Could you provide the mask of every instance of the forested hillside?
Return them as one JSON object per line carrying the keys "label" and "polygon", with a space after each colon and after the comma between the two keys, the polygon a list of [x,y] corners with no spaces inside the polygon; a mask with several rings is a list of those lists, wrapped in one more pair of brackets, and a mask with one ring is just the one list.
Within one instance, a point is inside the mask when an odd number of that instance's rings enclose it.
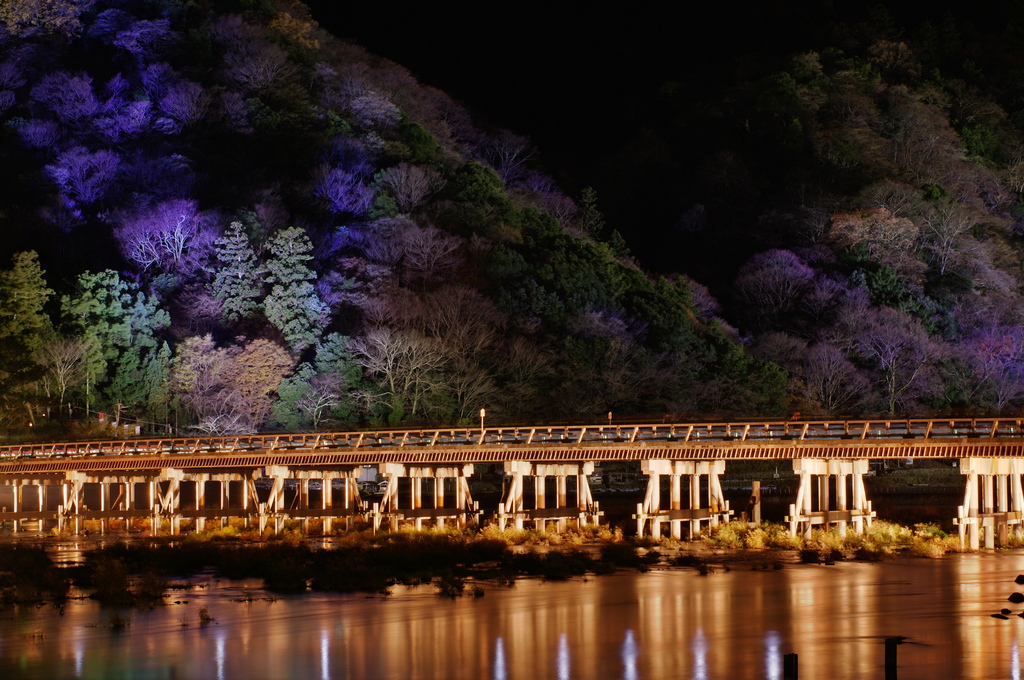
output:
{"label": "forested hillside", "polygon": [[[942,11],[931,17],[914,12],[902,26],[879,4],[842,15],[829,3],[804,3],[815,11],[818,30],[806,36],[816,49],[755,59],[741,55],[732,76],[707,91],[692,92],[671,81],[662,85],[649,126],[616,155],[619,181],[630,184],[629,174],[652,181],[649,187],[628,186],[645,199],[656,192],[680,204],[661,252],[673,254],[671,263],[710,288],[716,299],[703,301],[698,287],[693,296],[706,319],[721,315],[738,328],[750,353],[787,369],[790,405],[806,414],[1019,414],[1024,397],[1024,309],[1020,295],[1024,239],[1024,115],[1022,15],[1007,4],[1006,19],[979,26]],[[640,173],[642,158],[658,159],[658,173]],[[978,23],[992,18],[972,11],[962,13]],[[688,159],[685,164],[670,168],[665,159]]]}
{"label": "forested hillside", "polygon": [[531,142],[506,130],[479,127],[465,109],[400,67],[321,31],[302,3],[253,0],[11,0],[0,5],[0,426],[6,437],[97,434],[112,421],[151,431],[239,432],[473,421],[484,407],[490,423],[670,413],[677,417],[781,414],[786,410],[785,370],[746,351],[686,275],[650,276],[631,259],[613,225],[606,225],[593,191],[569,198],[534,163]]}
{"label": "forested hillside", "polygon": [[812,3],[806,47],[769,54],[741,55],[702,90],[669,79],[651,93],[653,105],[624,144],[612,144],[595,171],[600,189],[565,193],[539,163],[545,153],[523,135],[493,126],[404,68],[326,33],[300,2],[263,0],[11,0],[0,5],[0,426],[5,437],[97,435],[113,421],[154,431],[240,432],[475,422],[482,407],[491,423],[640,417],[705,418],[804,416],[1019,414],[1024,402],[1024,134],[1024,41],[1012,21],[993,33],[967,26],[948,13],[900,24],[883,8]]}

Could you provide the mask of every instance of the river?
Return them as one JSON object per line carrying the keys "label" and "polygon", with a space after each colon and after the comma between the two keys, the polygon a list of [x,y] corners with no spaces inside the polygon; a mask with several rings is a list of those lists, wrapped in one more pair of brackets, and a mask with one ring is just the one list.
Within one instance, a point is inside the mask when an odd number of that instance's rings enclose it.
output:
{"label": "river", "polygon": [[[167,679],[265,679],[526,680],[783,678],[783,653],[798,653],[800,678],[883,678],[885,636],[905,636],[908,640],[898,648],[899,678],[1021,678],[1024,619],[1015,616],[1023,607],[1006,601],[1024,564],[1024,551],[998,554],[949,555],[941,559],[903,559],[877,563],[843,562],[833,565],[787,565],[784,569],[723,571],[703,576],[692,570],[626,572],[561,582],[522,580],[510,589],[484,583],[484,597],[439,598],[432,586],[396,587],[390,597],[312,593],[273,598],[252,583],[209,580],[206,587],[172,592],[165,605],[148,611],[105,609],[87,598],[68,601],[62,613],[52,605],[0,608],[0,678]],[[1007,621],[990,617],[1005,606],[1013,610]],[[215,620],[204,625],[198,620],[201,607]],[[111,623],[120,615],[128,625],[119,631]]]}

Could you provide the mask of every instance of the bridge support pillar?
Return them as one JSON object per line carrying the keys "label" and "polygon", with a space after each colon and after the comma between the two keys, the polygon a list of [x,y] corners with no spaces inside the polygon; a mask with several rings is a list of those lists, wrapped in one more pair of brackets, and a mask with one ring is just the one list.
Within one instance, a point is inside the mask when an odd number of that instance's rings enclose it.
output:
{"label": "bridge support pillar", "polygon": [[[648,476],[645,500],[637,506],[636,520],[638,536],[648,533],[655,538],[662,537],[663,523],[668,523],[671,537],[677,539],[682,538],[682,527],[686,525],[689,538],[696,538],[704,524],[715,527],[719,522],[728,521],[733,513],[724,497],[719,476],[725,472],[725,461],[692,461],[657,459],[641,461],[641,471]],[[662,507],[662,477],[669,477],[668,492],[668,509]],[[687,479],[687,489],[683,489],[683,478]],[[702,489],[702,477],[707,480]]]}
{"label": "bridge support pillar", "polygon": [[958,515],[954,522],[957,526],[961,545],[977,551],[984,541],[985,549],[994,549],[997,542],[1004,545],[1008,540],[1011,529],[1017,538],[1021,538],[1024,527],[1024,489],[1021,484],[1024,473],[1024,459],[1014,458],[967,458],[958,460],[961,472],[966,478],[964,501],[958,508]]}
{"label": "bridge support pillar", "polygon": [[[377,466],[379,472],[388,483],[380,505],[376,504],[371,514],[374,530],[378,529],[384,519],[388,519],[391,530],[397,530],[402,521],[411,521],[417,530],[422,529],[425,522],[442,529],[447,521],[453,521],[463,527],[472,519],[479,517],[478,505],[472,498],[469,487],[468,479],[473,473],[473,464],[448,466],[383,463]],[[408,479],[410,487],[408,507],[404,507],[399,497],[399,479]],[[453,494],[449,504],[445,494],[445,484],[450,479]],[[354,478],[346,481],[346,494],[355,489]]]}
{"label": "bridge support pillar", "polygon": [[[876,515],[866,497],[863,479],[869,468],[868,459],[850,460],[794,459],[793,465],[794,472],[800,479],[796,502],[790,505],[789,522],[791,534],[810,538],[813,526],[836,527],[841,536],[845,536],[850,524],[857,533],[862,533]],[[835,496],[831,493],[833,477],[835,481]],[[852,505],[848,500],[852,494]]]}
{"label": "bridge support pillar", "polygon": [[[537,531],[546,532],[548,521],[554,521],[558,530],[564,532],[572,522],[579,528],[588,524],[598,524],[601,512],[591,493],[587,477],[594,472],[594,462],[546,464],[534,463],[526,461],[505,461],[504,471],[510,478],[498,508],[497,517],[499,528],[503,530],[511,523],[515,529],[522,530],[525,522],[531,522]],[[530,476],[534,479],[533,509],[527,508],[525,493],[526,481]],[[554,477],[553,507],[548,507],[547,477]],[[570,480],[576,487],[575,502],[571,501]]]}

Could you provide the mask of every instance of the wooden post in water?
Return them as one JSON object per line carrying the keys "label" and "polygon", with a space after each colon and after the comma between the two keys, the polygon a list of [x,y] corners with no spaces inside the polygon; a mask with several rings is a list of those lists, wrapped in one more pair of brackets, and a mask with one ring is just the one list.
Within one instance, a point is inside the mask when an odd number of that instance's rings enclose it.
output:
{"label": "wooden post in water", "polygon": [[798,654],[794,653],[788,653],[783,656],[783,680],[798,680]]}
{"label": "wooden post in water", "polygon": [[752,515],[751,520],[754,525],[759,525],[761,522],[761,481],[753,481],[752,485],[750,502]]}
{"label": "wooden post in water", "polygon": [[903,638],[897,637],[889,637],[885,639],[885,680],[897,680],[897,647]]}

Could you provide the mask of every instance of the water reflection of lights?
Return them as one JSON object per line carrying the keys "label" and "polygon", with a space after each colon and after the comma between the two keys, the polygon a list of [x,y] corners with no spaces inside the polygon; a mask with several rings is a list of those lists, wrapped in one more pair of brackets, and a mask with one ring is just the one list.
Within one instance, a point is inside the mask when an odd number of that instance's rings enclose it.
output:
{"label": "water reflection of lights", "polygon": [[1019,651],[1019,647],[1015,642],[1011,648],[1011,680],[1021,680]]}
{"label": "water reflection of lights", "polygon": [[637,661],[639,654],[637,645],[634,639],[634,630],[628,629],[625,635],[625,639],[622,646],[622,656],[624,668],[623,676],[624,680],[637,680],[639,676],[637,669]]}
{"label": "water reflection of lights", "polygon": [[224,680],[225,676],[225,645],[224,634],[222,634],[217,636],[216,640],[215,653],[216,671],[218,680]]}
{"label": "water reflection of lights", "polygon": [[693,678],[696,680],[705,680],[708,678],[707,657],[708,646],[706,637],[702,629],[698,628],[695,633],[691,645],[694,658],[694,667]]}
{"label": "water reflection of lights", "polygon": [[765,675],[768,680],[781,680],[782,676],[781,643],[781,639],[779,633],[773,630],[768,630],[765,635]]}
{"label": "water reflection of lights", "polygon": [[560,634],[557,655],[557,674],[558,680],[568,680],[570,676],[570,665],[569,648],[566,633]]}
{"label": "water reflection of lights", "polygon": [[329,634],[327,630],[321,631],[320,648],[321,674],[322,680],[330,680],[329,649]]}
{"label": "water reflection of lights", "polygon": [[498,637],[495,646],[495,650],[494,671],[493,676],[494,680],[507,680],[505,656],[502,637]]}
{"label": "water reflection of lights", "polygon": [[81,639],[77,639],[74,651],[75,667],[75,676],[79,678],[83,677],[84,655],[84,648]]}

